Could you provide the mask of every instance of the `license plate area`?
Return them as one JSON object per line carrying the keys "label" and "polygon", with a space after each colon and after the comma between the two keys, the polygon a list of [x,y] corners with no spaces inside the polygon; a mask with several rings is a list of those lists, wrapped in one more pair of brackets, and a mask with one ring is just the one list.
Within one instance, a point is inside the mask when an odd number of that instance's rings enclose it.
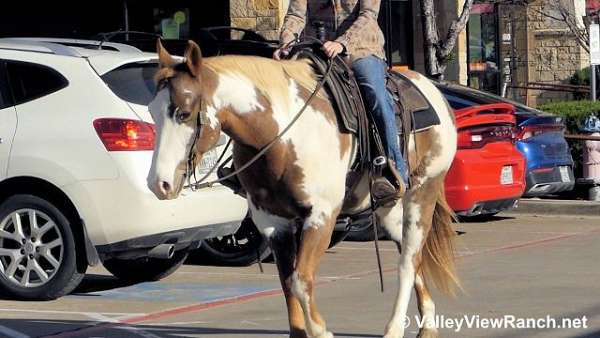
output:
{"label": "license plate area", "polygon": [[567,166],[560,166],[559,169],[560,174],[561,178],[561,181],[565,183],[571,182],[569,171],[569,167]]}
{"label": "license plate area", "polygon": [[216,164],[218,157],[217,153],[217,149],[212,149],[204,154],[201,161],[198,165],[196,170],[196,174],[199,175],[203,175],[205,174]]}
{"label": "license plate area", "polygon": [[504,166],[501,171],[500,178],[500,183],[503,185],[509,185],[514,183],[513,178],[513,167],[511,166]]}

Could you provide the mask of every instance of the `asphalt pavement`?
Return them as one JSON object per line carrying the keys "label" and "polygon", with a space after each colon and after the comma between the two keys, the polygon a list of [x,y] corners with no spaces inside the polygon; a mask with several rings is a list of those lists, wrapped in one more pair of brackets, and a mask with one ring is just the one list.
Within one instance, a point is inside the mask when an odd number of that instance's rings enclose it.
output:
{"label": "asphalt pavement", "polygon": [[[575,338],[600,337],[600,218],[584,216],[542,216],[514,214],[496,218],[486,223],[456,223],[456,228],[461,234],[458,238],[458,264],[465,292],[453,300],[434,293],[443,337],[570,337]],[[285,307],[274,265],[268,262],[262,275],[256,266],[240,268],[185,265],[170,277],[160,282],[125,286],[101,268],[91,268],[83,283],[73,294],[52,302],[24,302],[0,300],[0,337],[15,338],[38,337],[90,337],[157,338],[206,337],[225,338],[286,337],[288,333]],[[396,264],[398,256],[393,242],[383,241],[382,246],[385,293],[380,293],[373,243],[344,242],[328,252],[322,265],[317,290],[318,303],[330,329],[339,337],[381,337],[392,308],[397,286]],[[416,337],[416,305],[412,301],[409,310],[409,326],[405,337]],[[581,328],[555,328],[571,324]],[[504,328],[490,328],[490,323],[495,323]],[[456,326],[463,320],[460,331]],[[475,328],[468,328],[466,320]]]}

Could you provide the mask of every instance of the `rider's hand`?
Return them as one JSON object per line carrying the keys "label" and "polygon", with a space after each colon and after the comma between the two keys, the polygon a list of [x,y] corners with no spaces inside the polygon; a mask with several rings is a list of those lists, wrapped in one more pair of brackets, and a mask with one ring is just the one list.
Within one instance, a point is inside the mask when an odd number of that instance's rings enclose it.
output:
{"label": "rider's hand", "polygon": [[274,59],[276,60],[280,60],[288,55],[289,55],[289,48],[281,47],[274,51],[273,56]]}
{"label": "rider's hand", "polygon": [[323,44],[323,49],[329,58],[333,58],[344,51],[345,47],[340,43],[335,41],[328,41]]}

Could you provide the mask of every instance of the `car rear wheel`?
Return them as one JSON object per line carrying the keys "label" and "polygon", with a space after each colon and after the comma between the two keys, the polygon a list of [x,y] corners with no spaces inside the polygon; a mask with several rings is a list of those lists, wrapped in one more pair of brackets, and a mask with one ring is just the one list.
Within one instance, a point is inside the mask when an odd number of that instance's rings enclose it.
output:
{"label": "car rear wheel", "polygon": [[26,300],[46,300],[55,299],[69,293],[77,287],[83,278],[85,271],[78,271],[76,261],[76,247],[70,223],[61,211],[48,201],[33,195],[15,195],[4,201],[0,206],[0,288],[9,297]]}
{"label": "car rear wheel", "polygon": [[108,259],[103,262],[104,267],[112,274],[116,277],[124,281],[134,283],[156,281],[163,279],[175,272],[184,262],[188,255],[188,250],[175,251],[172,258],[168,259],[162,259],[146,257],[135,259],[126,259],[114,258]]}
{"label": "car rear wheel", "polygon": [[194,260],[200,263],[205,264],[231,266],[248,266],[258,261],[258,259],[265,260],[271,253],[267,243],[248,214],[242,222],[240,227],[237,232],[231,235],[207,239],[203,241],[201,246],[193,254]]}

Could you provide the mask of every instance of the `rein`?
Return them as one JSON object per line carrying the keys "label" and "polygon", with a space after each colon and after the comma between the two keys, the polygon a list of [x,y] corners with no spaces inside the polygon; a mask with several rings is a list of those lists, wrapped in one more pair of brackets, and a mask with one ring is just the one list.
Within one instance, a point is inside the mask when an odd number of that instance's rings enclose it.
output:
{"label": "rein", "polygon": [[[188,184],[183,188],[189,188],[193,191],[200,189],[211,187],[215,184],[219,183],[237,175],[245,170],[259,159],[288,132],[310,105],[319,92],[323,87],[330,75],[332,68],[333,62],[328,60],[327,70],[324,75],[320,80],[312,93],[306,101],[302,108],[298,112],[286,127],[272,140],[261,149],[254,157],[234,171],[227,175],[212,181],[205,182],[219,165],[227,150],[231,143],[231,137],[225,148],[216,162],[206,174],[199,180],[196,179],[194,162],[196,158],[195,152],[193,151],[200,136],[200,132],[202,124],[199,112],[197,119],[196,134],[188,155],[186,174]],[[192,183],[192,176],[194,180]]]}

